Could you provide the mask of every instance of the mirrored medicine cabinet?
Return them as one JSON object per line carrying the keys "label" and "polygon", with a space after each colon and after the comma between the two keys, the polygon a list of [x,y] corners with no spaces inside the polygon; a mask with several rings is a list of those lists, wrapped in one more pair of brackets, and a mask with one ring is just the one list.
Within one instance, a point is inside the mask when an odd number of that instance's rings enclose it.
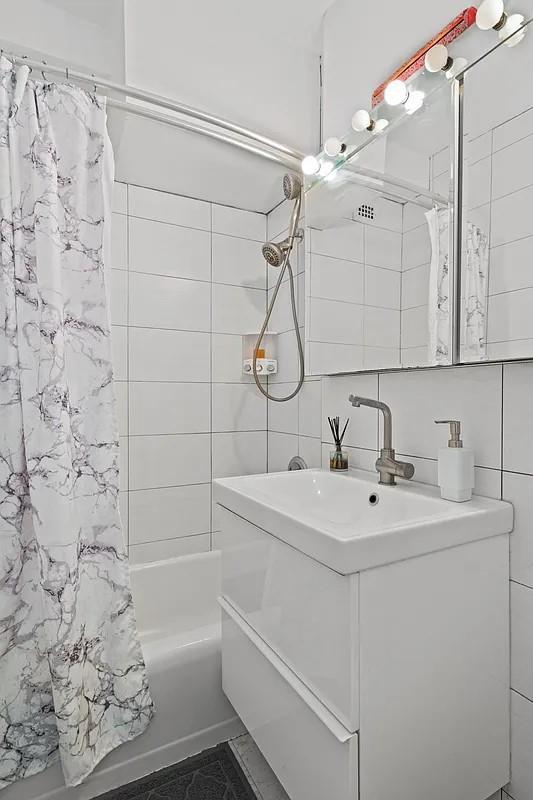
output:
{"label": "mirrored medicine cabinet", "polygon": [[529,24],[521,44],[511,48],[499,44],[451,80],[442,80],[425,98],[425,103],[412,114],[404,114],[379,135],[371,136],[328,176],[308,182],[306,189],[305,337],[307,374],[312,375],[533,358],[533,88],[533,27]]}

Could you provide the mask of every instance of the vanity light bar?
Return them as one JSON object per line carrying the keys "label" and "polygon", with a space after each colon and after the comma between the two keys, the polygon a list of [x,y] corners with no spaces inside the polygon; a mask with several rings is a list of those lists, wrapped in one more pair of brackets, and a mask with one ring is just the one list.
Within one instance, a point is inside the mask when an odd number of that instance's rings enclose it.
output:
{"label": "vanity light bar", "polygon": [[[476,18],[477,27],[481,30],[488,30],[492,29],[498,32],[499,40],[508,40],[503,43],[509,47],[515,46],[523,40],[526,30],[522,27],[525,21],[524,15],[517,13],[508,15],[505,10],[505,6],[503,0],[483,0],[477,11]],[[516,36],[511,35],[516,32]]]}

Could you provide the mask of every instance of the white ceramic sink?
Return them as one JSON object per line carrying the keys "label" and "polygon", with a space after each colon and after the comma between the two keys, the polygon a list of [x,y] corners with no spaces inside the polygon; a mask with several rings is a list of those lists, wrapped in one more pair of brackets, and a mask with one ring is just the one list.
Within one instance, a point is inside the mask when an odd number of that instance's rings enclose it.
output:
{"label": "white ceramic sink", "polygon": [[464,504],[441,500],[438,489],[413,482],[402,482],[393,487],[379,485],[377,475],[355,469],[341,475],[320,470],[298,471],[221,479],[214,482],[216,502],[343,575],[481,539],[510,532],[513,524],[513,510],[511,504],[477,496]]}

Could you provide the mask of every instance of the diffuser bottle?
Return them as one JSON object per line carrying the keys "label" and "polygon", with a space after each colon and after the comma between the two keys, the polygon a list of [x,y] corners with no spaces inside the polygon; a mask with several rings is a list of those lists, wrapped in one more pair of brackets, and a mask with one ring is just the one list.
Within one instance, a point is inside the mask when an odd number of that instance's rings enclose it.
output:
{"label": "diffuser bottle", "polygon": [[440,487],[442,498],[456,502],[464,502],[471,499],[474,482],[474,455],[472,450],[463,447],[460,422],[456,420],[435,420],[436,424],[448,424],[450,428],[450,436],[447,447],[440,449],[438,455],[438,483]]}

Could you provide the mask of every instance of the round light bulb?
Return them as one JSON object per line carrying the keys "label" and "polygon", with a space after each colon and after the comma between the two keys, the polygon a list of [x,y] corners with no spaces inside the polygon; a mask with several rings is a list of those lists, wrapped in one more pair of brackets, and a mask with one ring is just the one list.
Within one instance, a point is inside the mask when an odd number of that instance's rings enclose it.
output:
{"label": "round light bulb", "polygon": [[302,160],[301,165],[303,173],[310,176],[314,175],[318,173],[320,169],[320,164],[318,160],[315,156],[309,155]]}
{"label": "round light bulb", "polygon": [[426,54],[425,59],[425,67],[428,72],[435,73],[446,68],[449,61],[449,55],[447,47],[441,44],[437,44],[430,49]]}
{"label": "round light bulb", "polygon": [[407,114],[412,114],[422,107],[424,100],[425,96],[424,92],[415,90],[410,93],[406,102],[405,103],[405,110]]}
{"label": "round light bulb", "polygon": [[450,79],[454,77],[464,70],[468,64],[468,60],[464,58],[460,57],[453,60],[451,67],[445,72],[446,78]]}
{"label": "round light bulb", "polygon": [[324,147],[324,152],[329,156],[333,158],[338,156],[342,151],[343,153],[344,146],[340,139],[336,137],[331,137],[326,140]]}
{"label": "round light bulb", "polygon": [[393,106],[401,105],[406,102],[409,96],[409,92],[405,83],[400,80],[395,80],[390,83],[387,86],[384,93],[384,98],[387,104]]}
{"label": "round light bulb", "polygon": [[320,177],[326,178],[332,171],[334,167],[333,162],[329,161],[323,161],[320,167],[319,173]]}
{"label": "round light bulb", "polygon": [[[499,39],[504,40],[510,37],[507,41],[504,42],[506,47],[514,47],[522,41],[526,32],[525,28],[520,29],[525,20],[524,16],[518,13],[508,16],[502,28],[498,31]],[[518,32],[513,36],[510,35],[516,31]]]}
{"label": "round light bulb", "polygon": [[359,110],[353,115],[351,123],[353,130],[357,132],[361,132],[370,129],[372,125],[372,120],[368,111],[362,109]]}
{"label": "round light bulb", "polygon": [[501,21],[504,14],[504,4],[503,0],[483,0],[477,11],[476,18],[477,27],[483,30],[488,30],[498,25]]}
{"label": "round light bulb", "polygon": [[372,132],[375,134],[378,134],[384,131],[389,124],[389,120],[382,118],[375,120],[375,124]]}

